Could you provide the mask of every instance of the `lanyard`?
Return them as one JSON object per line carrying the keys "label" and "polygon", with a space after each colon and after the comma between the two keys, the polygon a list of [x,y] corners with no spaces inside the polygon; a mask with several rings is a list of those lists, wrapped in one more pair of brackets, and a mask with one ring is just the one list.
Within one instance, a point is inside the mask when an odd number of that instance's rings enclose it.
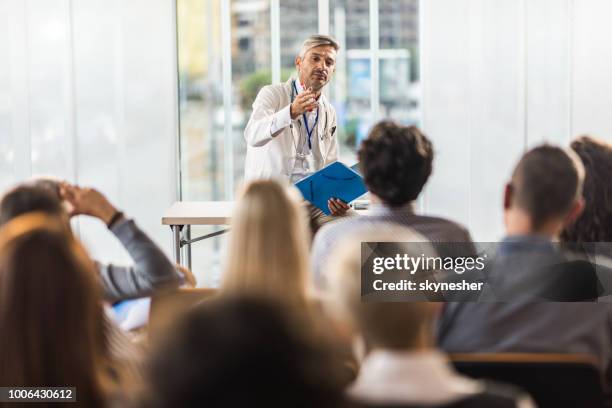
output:
{"label": "lanyard", "polygon": [[[308,126],[308,122],[305,111],[303,114],[303,119],[306,130],[308,137],[308,145],[310,150],[312,150],[312,140],[311,138],[318,121],[319,113],[319,108],[317,108],[317,110],[315,120],[311,129],[310,130]],[[297,88],[295,81],[293,81],[293,87],[297,96],[298,93]],[[292,102],[293,100],[293,91],[292,93]]]}

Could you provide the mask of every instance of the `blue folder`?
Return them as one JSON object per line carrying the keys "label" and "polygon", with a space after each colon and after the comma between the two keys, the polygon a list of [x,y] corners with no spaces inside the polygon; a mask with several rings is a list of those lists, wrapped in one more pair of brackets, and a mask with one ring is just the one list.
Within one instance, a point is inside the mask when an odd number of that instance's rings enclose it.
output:
{"label": "blue folder", "polygon": [[349,203],[367,192],[363,179],[358,173],[340,162],[335,162],[325,167],[313,174],[301,180],[295,184],[302,194],[305,199],[321,210],[327,215],[329,215],[328,200],[331,198],[337,198]]}

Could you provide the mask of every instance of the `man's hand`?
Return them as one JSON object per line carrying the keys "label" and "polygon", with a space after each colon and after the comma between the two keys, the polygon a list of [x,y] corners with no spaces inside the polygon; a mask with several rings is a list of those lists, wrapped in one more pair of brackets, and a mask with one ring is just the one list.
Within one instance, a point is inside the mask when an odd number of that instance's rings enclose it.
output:
{"label": "man's hand", "polygon": [[185,284],[190,287],[195,287],[197,282],[195,277],[191,270],[179,264],[176,264],[176,268],[183,276]]}
{"label": "man's hand", "polygon": [[71,185],[63,182],[60,186],[60,192],[62,199],[66,201],[69,205],[69,212],[71,216],[80,215],[89,215],[98,218],[106,224],[110,222],[112,218],[118,210],[110,203],[102,193],[92,188],[82,188],[75,185]]}
{"label": "man's hand", "polygon": [[330,211],[333,216],[337,216],[344,215],[349,208],[351,207],[340,199],[332,198],[328,200],[328,207]]}
{"label": "man's hand", "polygon": [[310,88],[303,92],[298,95],[290,106],[290,114],[292,119],[296,119],[300,115],[306,112],[310,112],[316,109],[318,106],[317,98],[320,96],[320,92],[315,92]]}

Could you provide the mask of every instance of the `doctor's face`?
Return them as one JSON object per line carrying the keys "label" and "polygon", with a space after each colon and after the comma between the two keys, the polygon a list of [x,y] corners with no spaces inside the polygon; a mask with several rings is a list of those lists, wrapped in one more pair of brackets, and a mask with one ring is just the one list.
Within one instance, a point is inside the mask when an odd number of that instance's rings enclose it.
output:
{"label": "doctor's face", "polygon": [[330,80],[336,68],[336,51],[331,45],[322,45],[308,50],[303,58],[297,57],[295,61],[300,80],[306,89],[312,87],[314,91],[320,91]]}

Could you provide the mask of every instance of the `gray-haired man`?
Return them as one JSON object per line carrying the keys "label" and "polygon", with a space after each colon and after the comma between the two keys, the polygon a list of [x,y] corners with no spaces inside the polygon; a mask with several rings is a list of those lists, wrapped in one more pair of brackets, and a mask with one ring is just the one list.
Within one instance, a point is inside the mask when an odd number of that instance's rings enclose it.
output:
{"label": "gray-haired man", "polygon": [[[247,151],[245,165],[245,179],[270,178],[281,178],[295,182],[308,175],[337,160],[338,151],[337,127],[335,110],[320,92],[331,79],[336,69],[336,54],[340,46],[332,37],[321,35],[310,36],[304,43],[301,50],[295,61],[298,77],[292,78],[284,84],[269,85],[262,88],[253,104],[253,112],[243,134],[247,143]],[[341,201],[333,199],[327,202],[332,215],[342,215],[347,211],[348,205]],[[312,218],[321,218],[322,212],[315,214],[316,210],[311,208]]]}

